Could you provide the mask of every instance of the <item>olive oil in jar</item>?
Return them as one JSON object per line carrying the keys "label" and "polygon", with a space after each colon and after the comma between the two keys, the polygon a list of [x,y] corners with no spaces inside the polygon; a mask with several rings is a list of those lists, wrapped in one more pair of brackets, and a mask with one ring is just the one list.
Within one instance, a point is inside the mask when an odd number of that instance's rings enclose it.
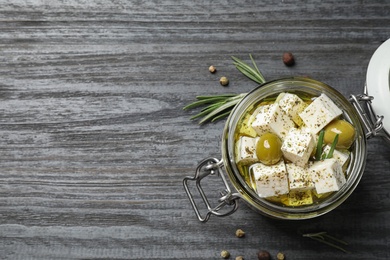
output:
{"label": "olive oil in jar", "polygon": [[[322,159],[314,158],[319,140],[318,134],[313,134],[311,143],[315,142],[315,150],[311,144],[310,154],[307,154],[307,160],[304,165],[297,160],[298,167],[292,160],[296,159],[281,151],[281,144],[287,146],[287,134],[293,132],[291,128],[302,130],[307,127],[299,116],[317,98],[304,93],[294,92],[296,93],[283,93],[268,97],[256,103],[245,112],[237,125],[235,132],[235,155],[237,168],[247,184],[263,198],[279,205],[290,207],[299,207],[319,203],[336,191],[322,186],[342,186],[346,179],[345,171],[348,165],[349,153],[348,146],[352,145],[354,136],[353,127],[340,115],[331,120],[333,124],[346,126],[344,132],[340,130],[337,136],[345,139],[336,150],[325,143],[320,146]],[[329,169],[336,166],[336,175],[328,177],[317,176],[316,172]],[[266,122],[275,122],[279,120],[274,129],[268,127]],[[330,141],[332,134],[328,128],[326,143]],[[331,148],[332,158],[325,158]],[[261,121],[258,128],[253,127],[256,121]],[[280,121],[279,119],[282,113],[286,113]],[[294,124],[290,129],[284,126]],[[284,131],[279,129],[275,130],[276,126],[280,127]],[[288,108],[295,113],[289,113]],[[325,163],[325,159],[332,159]],[[329,184],[330,181],[339,182]],[[284,107],[280,110],[282,102]],[[305,149],[306,153],[310,150]],[[291,119],[282,119],[287,117]]]}

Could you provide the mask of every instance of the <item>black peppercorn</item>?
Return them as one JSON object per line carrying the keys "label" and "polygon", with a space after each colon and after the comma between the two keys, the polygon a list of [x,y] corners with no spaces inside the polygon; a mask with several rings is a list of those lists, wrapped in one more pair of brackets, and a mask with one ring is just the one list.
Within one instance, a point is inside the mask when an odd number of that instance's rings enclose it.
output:
{"label": "black peppercorn", "polygon": [[285,52],[283,55],[283,63],[287,66],[293,66],[295,64],[295,60],[293,54],[290,52]]}
{"label": "black peppercorn", "polygon": [[269,252],[264,250],[260,250],[258,253],[258,259],[261,260],[270,260],[271,258],[271,257]]}

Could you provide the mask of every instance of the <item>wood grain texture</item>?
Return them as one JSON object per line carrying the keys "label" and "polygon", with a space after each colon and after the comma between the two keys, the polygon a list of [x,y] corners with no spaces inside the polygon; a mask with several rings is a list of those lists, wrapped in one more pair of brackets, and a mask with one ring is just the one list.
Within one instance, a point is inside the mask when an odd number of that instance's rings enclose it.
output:
{"label": "wood grain texture", "polygon": [[[219,259],[220,250],[229,250],[233,257],[241,254],[247,259],[256,259],[257,250],[266,249],[274,256],[282,250],[288,259],[390,259],[390,148],[379,139],[369,140],[366,172],[357,189],[343,205],[323,217],[306,221],[276,221],[262,216],[250,209],[241,201],[239,210],[233,215],[223,218],[212,217],[206,225],[198,222],[182,187],[182,177],[193,174],[198,161],[209,156],[220,157],[221,137],[224,121],[200,127],[188,119],[196,111],[184,112],[181,108],[199,94],[228,92],[235,93],[248,92],[256,85],[242,76],[232,65],[231,54],[246,60],[251,52],[268,80],[293,75],[307,75],[333,86],[345,95],[362,93],[369,59],[377,47],[390,36],[390,1],[235,1],[172,1],[126,1],[122,0],[102,1],[65,0],[47,1],[3,0],[0,9],[0,259]],[[349,255],[301,237],[301,232],[322,230],[348,241]],[[293,51],[297,65],[288,69],[280,62],[283,51]],[[220,87],[218,80],[221,75],[229,76],[230,83],[227,88]],[[238,240],[233,233],[238,228],[246,230],[246,237]],[[212,64],[218,68],[217,74],[210,74],[207,67]]]}

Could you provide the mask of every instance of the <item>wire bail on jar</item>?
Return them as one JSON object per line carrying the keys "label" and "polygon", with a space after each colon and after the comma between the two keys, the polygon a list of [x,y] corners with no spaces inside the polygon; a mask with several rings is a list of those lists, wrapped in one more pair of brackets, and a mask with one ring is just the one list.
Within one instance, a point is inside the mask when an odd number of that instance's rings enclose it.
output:
{"label": "wire bail on jar", "polygon": [[[372,111],[371,102],[374,98],[365,94],[359,94],[357,95],[351,95],[349,100],[355,108],[363,124],[366,131],[366,139],[373,137],[378,136],[384,136],[382,132],[383,128],[383,116],[378,116]],[[365,109],[362,107],[361,102],[365,104]]]}
{"label": "wire bail on jar", "polygon": [[[188,176],[183,179],[183,184],[185,191],[198,218],[202,222],[207,222],[212,214],[221,217],[229,215],[235,212],[238,208],[238,201],[239,197],[238,194],[233,194],[230,188],[226,179],[225,175],[220,172],[223,165],[223,161],[215,158],[206,158],[198,164],[194,176]],[[224,184],[225,188],[220,194],[221,196],[218,200],[219,203],[213,207],[210,203],[201,185],[201,180],[210,175],[215,175],[219,176],[222,180]],[[207,208],[207,211],[205,215],[202,215],[193,195],[190,190],[189,185],[189,181],[195,181],[196,187],[201,197]],[[228,211],[224,212],[219,211],[226,206],[231,207]]]}

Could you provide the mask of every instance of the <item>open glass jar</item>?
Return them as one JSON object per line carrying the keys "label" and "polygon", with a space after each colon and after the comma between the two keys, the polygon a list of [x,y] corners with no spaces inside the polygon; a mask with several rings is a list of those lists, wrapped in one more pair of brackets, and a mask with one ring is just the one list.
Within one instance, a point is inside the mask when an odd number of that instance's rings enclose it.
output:
{"label": "open glass jar", "polygon": [[[238,200],[242,199],[252,208],[256,211],[267,216],[280,219],[307,219],[320,216],[336,208],[347,199],[357,186],[364,172],[367,154],[366,139],[375,136],[382,136],[385,140],[390,141],[389,135],[383,127],[383,116],[377,116],[371,105],[373,98],[366,93],[361,95],[353,95],[348,99],[331,87],[321,82],[312,79],[300,77],[295,77],[270,81],[256,88],[244,97],[234,108],[226,122],[222,138],[222,159],[208,158],[199,163],[194,177],[186,177],[183,181],[185,190],[199,220],[203,222],[207,221],[211,215],[224,216],[231,214],[238,208]],[[305,95],[317,97],[324,93],[342,110],[342,118],[352,124],[356,131],[355,140],[350,149],[349,163],[345,170],[346,182],[339,190],[312,204],[300,206],[288,206],[260,197],[246,175],[240,171],[236,158],[235,152],[236,132],[246,113],[260,102],[268,98],[277,96],[281,92],[293,93],[299,96]],[[220,176],[225,186],[216,206],[212,206],[202,188],[201,180],[209,175],[216,175]],[[206,213],[202,214],[189,187],[189,181],[194,181],[201,197],[207,208]],[[231,189],[226,175],[235,190]],[[370,87],[364,90],[370,94]],[[390,92],[388,79],[387,92]],[[385,43],[390,46],[390,40]]]}

